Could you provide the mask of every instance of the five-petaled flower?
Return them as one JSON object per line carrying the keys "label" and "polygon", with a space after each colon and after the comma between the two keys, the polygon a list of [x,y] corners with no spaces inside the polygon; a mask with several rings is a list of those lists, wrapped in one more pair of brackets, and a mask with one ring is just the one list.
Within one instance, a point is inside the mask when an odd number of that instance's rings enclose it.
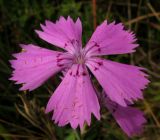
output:
{"label": "five-petaled flower", "polygon": [[136,41],[135,36],[132,32],[125,30],[122,24],[115,24],[115,22],[108,24],[106,20],[100,25],[97,28],[84,48],[83,49],[81,40],[82,34],[82,26],[79,17],[75,22],[69,17],[66,19],[62,17],[54,23],[47,20],[44,25],[40,25],[43,31],[36,31],[40,38],[54,45],[64,49],[64,51],[56,51],[45,49],[35,45],[30,44],[28,45],[20,45],[23,51],[12,55],[17,59],[11,60],[11,64],[14,69],[12,76],[10,79],[16,81],[16,84],[24,84],[19,90],[33,90],[37,88],[41,85],[48,79],[56,73],[60,71],[67,70],[62,81],[51,97],[46,108],[46,113],[54,111],[52,119],[60,126],[63,126],[69,123],[71,124],[72,128],[77,128],[78,124],[82,128],[85,122],[90,126],[91,120],[91,112],[99,121],[100,117],[100,107],[98,99],[90,78],[91,76],[88,70],[94,75],[104,90],[106,95],[106,105],[113,114],[119,124],[126,133],[130,136],[137,133],[140,131],[145,120],[142,113],[138,110],[128,106],[128,104],[133,104],[133,101],[143,98],[142,91],[149,82],[146,78],[147,75],[141,71],[145,69],[139,67],[115,62],[101,58],[98,56],[133,53],[138,44],[133,43]]}

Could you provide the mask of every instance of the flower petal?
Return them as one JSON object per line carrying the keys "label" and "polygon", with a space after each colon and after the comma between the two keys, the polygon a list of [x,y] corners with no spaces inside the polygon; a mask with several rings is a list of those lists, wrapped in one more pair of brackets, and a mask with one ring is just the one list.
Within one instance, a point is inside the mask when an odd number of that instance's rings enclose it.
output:
{"label": "flower petal", "polygon": [[108,25],[106,20],[102,24],[97,27],[91,38],[87,44],[85,50],[88,56],[92,56],[107,55],[120,54],[131,53],[135,51],[134,49],[139,45],[133,43],[136,41],[134,33],[127,31],[123,29],[125,27],[121,24],[123,23],[116,24],[113,22],[109,24]]}
{"label": "flower petal", "polygon": [[85,66],[83,65],[74,64],[64,77],[63,80],[54,93],[51,97],[47,105],[46,110],[47,113],[53,110],[54,110],[53,118],[52,118],[59,126],[63,126],[69,123],[71,124],[72,128],[77,128],[79,124],[81,128],[83,127],[85,120],[89,126],[90,125],[91,119],[91,112],[95,115],[97,119],[100,119],[100,115],[99,111],[100,109],[97,97],[94,89],[90,80],[90,79],[89,75]]}
{"label": "flower petal", "polygon": [[111,61],[98,58],[93,58],[89,60],[88,59],[87,65],[90,69],[91,71],[97,79],[111,100],[123,106],[127,106],[127,102],[133,103],[134,100],[141,99],[143,98],[143,95],[141,90],[143,90],[149,82],[145,77],[146,76],[148,76],[140,70],[143,70],[143,68],[142,68],[130,65],[123,64]]}
{"label": "flower petal", "polygon": [[50,21],[46,21],[45,25],[41,25],[41,27],[43,31],[40,31],[36,30],[36,31],[40,38],[41,38],[46,41],[50,43],[66,50],[72,53],[74,53],[74,51],[78,51],[82,46],[81,40],[82,32],[82,26],[79,17],[75,23],[69,16],[66,20],[64,17],[60,17],[60,19],[55,23],[54,23]]}
{"label": "flower petal", "polygon": [[143,130],[143,126],[145,122],[146,124],[146,119],[144,117],[144,113],[139,110],[135,108],[129,106],[125,107],[119,105],[113,102],[108,98],[106,98],[106,106],[112,114],[116,120],[119,125],[123,130],[129,137],[140,134]]}
{"label": "flower petal", "polygon": [[30,44],[28,45],[21,45],[22,49],[22,51],[21,53],[13,54],[13,56],[17,59],[13,60],[10,60],[11,65],[14,70],[11,78],[9,79],[11,80],[18,81],[15,83],[19,84],[23,84],[22,88],[19,89],[22,90],[32,90],[38,87],[42,84],[49,78],[54,74],[56,73],[71,63],[70,56],[64,53],[50,50],[46,49]]}

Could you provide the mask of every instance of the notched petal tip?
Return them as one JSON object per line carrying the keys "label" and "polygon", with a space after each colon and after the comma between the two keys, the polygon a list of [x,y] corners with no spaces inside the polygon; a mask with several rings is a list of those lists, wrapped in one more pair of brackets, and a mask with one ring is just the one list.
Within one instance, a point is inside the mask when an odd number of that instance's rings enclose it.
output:
{"label": "notched petal tip", "polygon": [[[41,24],[40,25],[41,29],[44,31],[46,27],[45,25]],[[35,31],[36,33],[36,30]]]}
{"label": "notched petal tip", "polygon": [[143,131],[143,127],[146,122],[146,120],[142,111],[139,110],[130,106],[125,107],[121,106],[116,103],[112,101],[107,97],[103,100],[105,100],[105,105],[109,110],[112,114],[119,125],[124,132],[130,137],[137,136],[135,135],[140,135]]}
{"label": "notched petal tip", "polygon": [[[91,114],[93,114],[98,120],[100,117],[100,108],[96,94],[92,86],[86,67],[84,66],[78,65],[76,64],[72,66],[72,67],[67,73],[63,79],[63,80],[56,90],[55,92],[50,99],[47,105],[47,112],[50,111],[54,110],[53,117],[52,117],[55,122],[63,126],[67,124],[65,122],[70,123],[71,127],[75,129],[79,126],[82,127],[84,123],[85,122],[89,124],[90,126],[91,118]],[[86,75],[84,77],[83,73],[85,70]],[[67,89],[66,91],[66,87],[67,85]],[[90,100],[90,102],[87,101]]]}
{"label": "notched petal tip", "polygon": [[[41,27],[43,31],[35,30],[39,37],[44,40],[51,44],[52,44],[65,50],[66,50],[71,53],[74,50],[78,48],[75,48],[75,44],[74,46],[71,41],[73,40],[77,40],[81,45],[81,38],[82,30],[80,22],[74,22],[72,18],[69,15],[67,19],[63,18],[65,17],[60,17],[59,20],[58,20],[54,23],[50,21],[46,20],[45,22],[46,26],[42,24],[41,23]],[[79,48],[82,46],[80,45],[76,46]],[[67,48],[66,46],[67,44]]]}
{"label": "notched petal tip", "polygon": [[[121,23],[116,24],[115,21],[112,22],[108,24],[105,24],[105,20],[102,24],[97,27],[91,38],[87,44],[85,50],[87,50],[87,56],[93,56],[108,55],[123,54],[130,53],[134,52],[134,49],[139,46],[134,44],[136,40],[136,39],[135,35],[131,32],[127,30],[124,29],[124,25]],[[92,46],[94,44],[91,42],[95,42],[96,45]],[[93,48],[91,49],[88,52],[88,48]],[[98,46],[100,47],[97,47]]]}
{"label": "notched petal tip", "polygon": [[[65,60],[58,62],[57,54],[63,54],[63,57],[69,57],[64,53],[50,50],[42,48],[38,46],[31,44],[26,45],[22,44],[21,45],[21,46],[25,51],[13,55],[16,59],[8,61],[11,63],[11,66],[14,70],[10,79],[11,80],[16,81],[16,84],[25,84],[19,89],[22,90],[27,90],[31,91],[39,87],[40,86],[47,80],[56,73],[58,72],[69,64],[71,62],[67,59],[63,59]],[[63,65],[63,67],[61,67],[57,64]]]}
{"label": "notched petal tip", "polygon": [[[146,87],[147,86],[149,81],[145,76],[146,74],[141,71],[139,67],[130,65],[123,64],[111,61],[98,58],[94,58],[94,59],[87,62],[87,65],[91,71],[97,79],[105,91],[105,94],[112,100],[121,105],[125,107],[127,106],[126,101],[132,102],[137,100],[139,99],[143,99],[143,92],[142,92]],[[99,67],[98,62],[102,61],[103,63],[104,64],[100,66]],[[107,80],[104,78],[107,77]]]}
{"label": "notched petal tip", "polygon": [[15,81],[14,77],[13,76],[8,79],[8,80]]}
{"label": "notched petal tip", "polygon": [[[12,65],[13,64],[15,60],[9,60],[9,63]],[[15,54],[13,54],[11,55],[15,57]]]}
{"label": "notched petal tip", "polygon": [[39,35],[42,33],[43,33],[43,31],[37,30],[34,31]]}

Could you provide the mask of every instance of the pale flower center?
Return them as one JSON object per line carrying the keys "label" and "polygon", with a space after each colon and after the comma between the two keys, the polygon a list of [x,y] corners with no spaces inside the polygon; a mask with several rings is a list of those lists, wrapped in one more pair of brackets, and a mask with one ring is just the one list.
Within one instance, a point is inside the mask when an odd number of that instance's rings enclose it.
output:
{"label": "pale flower center", "polygon": [[79,64],[84,64],[86,60],[85,57],[84,51],[82,49],[81,51],[76,54],[75,53],[74,59],[74,63]]}

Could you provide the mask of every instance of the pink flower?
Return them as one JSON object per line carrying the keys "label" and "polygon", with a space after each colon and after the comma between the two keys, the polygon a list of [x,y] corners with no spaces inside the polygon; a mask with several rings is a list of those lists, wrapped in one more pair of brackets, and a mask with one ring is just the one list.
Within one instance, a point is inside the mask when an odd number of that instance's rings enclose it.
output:
{"label": "pink flower", "polygon": [[[24,84],[19,90],[33,90],[39,87],[49,78],[60,71],[67,70],[65,76],[60,84],[51,97],[46,108],[46,113],[54,111],[52,119],[60,126],[63,126],[69,123],[71,124],[72,128],[77,128],[78,124],[82,128],[85,121],[89,126],[91,122],[91,112],[99,121],[100,117],[100,107],[95,90],[90,79],[90,75],[88,69],[92,72],[104,90],[110,100],[123,107],[116,112],[119,115],[121,111],[125,111],[124,107],[126,107],[132,112],[136,112],[135,110],[127,107],[127,102],[133,103],[135,100],[143,98],[142,91],[145,88],[149,81],[144,77],[148,76],[140,70],[145,70],[137,66],[133,66],[110,61],[99,57],[103,55],[124,54],[134,52],[134,49],[139,45],[134,43],[136,41],[135,36],[132,32],[124,30],[123,24],[115,24],[114,22],[109,24],[105,21],[100,25],[99,25],[86,45],[85,48],[82,48],[81,35],[82,37],[82,27],[80,19],[77,19],[75,23],[70,17],[66,18],[62,17],[55,23],[46,20],[45,25],[41,25],[42,31],[36,31],[40,38],[64,50],[63,52],[45,49],[35,45],[30,44],[28,45],[21,45],[23,51],[13,55],[16,59],[11,61],[12,66],[14,69],[11,80],[16,81],[16,84]],[[137,128],[143,122],[143,118],[141,123],[137,124]],[[121,120],[117,119],[120,125]],[[116,119],[118,115],[115,114]]]}
{"label": "pink flower", "polygon": [[124,107],[112,101],[106,96],[101,100],[104,101],[104,104],[112,114],[115,119],[124,132],[130,137],[134,136],[135,135],[140,134],[143,130],[143,124],[146,123],[146,119],[144,118],[144,114],[139,110],[135,108],[128,105],[127,107]]}

